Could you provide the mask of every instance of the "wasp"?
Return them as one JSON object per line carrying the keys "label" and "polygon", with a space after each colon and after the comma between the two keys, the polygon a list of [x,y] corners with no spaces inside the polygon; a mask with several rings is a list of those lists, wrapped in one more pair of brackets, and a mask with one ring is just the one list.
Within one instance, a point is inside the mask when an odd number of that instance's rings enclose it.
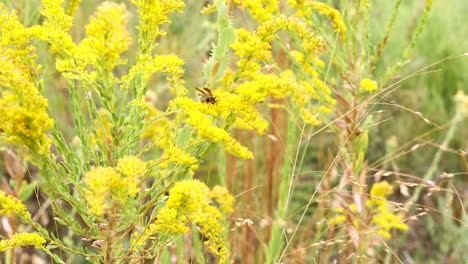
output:
{"label": "wasp", "polygon": [[212,92],[209,88],[205,87],[203,89],[195,88],[201,93],[199,94],[201,97],[201,102],[211,104],[215,104],[217,101],[216,97],[212,94]]}

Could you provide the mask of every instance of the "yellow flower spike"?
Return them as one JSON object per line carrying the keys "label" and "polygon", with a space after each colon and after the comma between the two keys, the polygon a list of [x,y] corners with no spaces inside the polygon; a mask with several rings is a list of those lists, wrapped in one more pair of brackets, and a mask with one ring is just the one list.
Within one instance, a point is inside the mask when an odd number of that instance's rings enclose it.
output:
{"label": "yellow flower spike", "polygon": [[234,2],[238,3],[237,4],[241,5],[242,8],[246,8],[250,10],[251,13],[255,20],[261,23],[268,20],[272,19],[279,11],[279,1],[277,0],[238,0]]}
{"label": "yellow flower spike", "polygon": [[125,87],[131,87],[131,83],[137,76],[141,76],[142,80],[149,80],[154,73],[161,72],[168,74],[167,80],[171,82],[174,86],[169,90],[178,96],[182,96],[187,93],[186,89],[182,86],[184,82],[182,79],[184,73],[183,64],[184,66],[184,61],[178,57],[173,55],[160,55],[153,58],[148,55],[143,55],[139,57],[137,62],[129,71],[129,75],[124,77]]}
{"label": "yellow flower spike", "polygon": [[102,216],[109,208],[110,206],[105,198],[111,198],[117,201],[122,202],[125,198],[127,193],[126,190],[126,182],[122,181],[122,176],[116,169],[108,167],[94,167],[85,175],[84,180],[89,189],[87,190],[85,199],[90,207],[93,214]]}
{"label": "yellow flower spike", "polygon": [[314,54],[315,52],[319,52],[324,49],[323,45],[322,40],[311,31],[306,25],[295,18],[291,17],[280,16],[273,19],[264,23],[258,27],[256,33],[260,38],[262,40],[268,42],[273,40],[276,33],[280,31],[287,31],[296,34],[298,38],[302,40],[302,46],[306,51],[307,53]]}
{"label": "yellow flower spike", "polygon": [[211,191],[210,196],[211,198],[216,200],[223,212],[224,213],[230,213],[234,211],[233,206],[233,205],[235,201],[234,197],[230,194],[226,188],[221,186],[215,186]]}
{"label": "yellow flower spike", "polygon": [[166,23],[170,23],[169,18],[168,20],[169,15],[175,11],[179,11],[185,7],[184,2],[179,0],[167,0],[163,1],[143,0],[132,0],[132,3],[138,6],[139,20],[139,24],[138,28],[140,33],[139,41],[139,46],[141,49],[141,53],[147,55],[151,54],[154,47],[154,42],[158,36],[165,35],[165,33],[159,26]]}
{"label": "yellow flower spike", "polygon": [[154,227],[149,230],[148,233],[152,231],[159,232],[164,232],[176,234],[184,234],[189,232],[190,230],[185,224],[187,218],[183,215],[178,215],[178,211],[174,208],[164,207],[158,214],[157,219],[155,222]]}
{"label": "yellow flower spike", "polygon": [[[169,197],[165,206],[160,211],[155,222],[150,227],[146,233],[144,238],[149,238],[154,232],[165,233],[169,235],[185,234],[191,230],[186,226],[188,221],[195,223],[199,228],[201,232],[207,239],[204,243],[209,251],[219,256],[221,264],[227,257],[229,252],[226,246],[225,234],[226,230],[221,221],[223,216],[219,210],[213,204],[212,198],[216,199],[227,198],[233,203],[232,196],[229,195],[226,190],[221,187],[215,188],[210,191],[208,187],[200,181],[194,180],[185,180],[176,183],[170,191]],[[232,207],[226,207],[222,210],[228,210]]]}
{"label": "yellow flower spike", "polygon": [[217,111],[216,105],[208,105],[204,103],[194,101],[194,100],[184,97],[178,97],[170,102],[170,109],[182,109],[185,121],[185,123],[193,127],[201,138],[207,141],[215,143],[222,142],[226,150],[232,154],[243,159],[249,159],[253,158],[253,153],[241,145],[238,141],[231,137],[227,131],[213,125],[213,119],[209,118],[203,110],[207,111],[211,107],[212,111]]}
{"label": "yellow flower spike", "polygon": [[392,187],[388,182],[384,181],[381,181],[383,182],[376,183],[372,186],[371,193],[370,191],[371,196],[379,197],[382,199],[379,199],[371,197],[371,200],[378,204],[385,204],[386,202],[386,195],[392,194],[393,190],[392,191]]}
{"label": "yellow flower spike", "polygon": [[0,243],[0,251],[4,251],[17,247],[27,246],[31,246],[31,245],[37,248],[41,248],[44,243],[45,245],[46,241],[42,236],[34,233],[15,233],[10,239],[6,240],[1,240]]}
{"label": "yellow flower spike", "polygon": [[47,99],[41,96],[35,84],[31,79],[28,67],[15,60],[10,57],[11,55],[7,49],[0,47],[0,85],[3,91],[0,101],[0,134],[4,134],[7,142],[24,145],[35,154],[41,155],[47,155],[50,151],[51,140],[47,137],[46,132],[53,126],[53,121],[48,115],[46,111],[47,107]]}
{"label": "yellow flower spike", "polygon": [[164,149],[164,153],[161,159],[165,159],[166,158],[170,161],[179,164],[188,165],[192,165],[198,162],[198,160],[194,157],[188,153],[183,151],[183,150],[173,145],[172,145],[165,148]]}
{"label": "yellow flower spike", "polygon": [[311,125],[316,126],[321,124],[320,118],[318,114],[312,114],[309,109],[301,108],[300,111],[302,118],[304,121],[306,123]]}
{"label": "yellow flower spike", "polygon": [[127,156],[118,160],[117,165],[117,170],[126,176],[127,185],[128,191],[128,195],[132,197],[139,193],[140,190],[141,178],[147,170],[147,163],[142,161],[138,158],[133,156]]}
{"label": "yellow flower spike", "polygon": [[3,191],[0,190],[0,215],[4,215],[8,216],[15,215],[26,220],[30,220],[31,219],[31,215],[27,210],[25,206],[21,201],[14,197],[10,195],[8,195]]}
{"label": "yellow flower spike", "polygon": [[76,56],[77,48],[70,35],[67,33],[71,27],[73,18],[65,13],[64,9],[61,6],[64,0],[42,0],[42,7],[40,11],[46,18],[45,22],[43,24],[41,38],[47,40],[51,45],[51,50],[59,55],[61,59],[68,59]]}
{"label": "yellow flower spike", "polygon": [[36,54],[33,52],[37,49],[32,45],[30,45],[30,41],[39,37],[42,31],[40,26],[33,26],[29,28],[24,27],[20,21],[15,10],[8,10],[3,3],[0,3],[0,46],[6,47],[11,55],[11,58],[19,62],[18,64],[26,68],[23,70],[28,73],[29,77],[34,71]]}
{"label": "yellow flower spike", "polygon": [[161,116],[163,113],[155,108],[152,104],[145,102],[146,106],[146,110],[147,114],[144,121],[147,125],[141,137],[142,138],[147,138],[151,141],[156,143],[159,148],[166,148],[172,145],[171,140],[173,136],[174,132],[171,130],[174,126],[173,122],[167,118]]}
{"label": "yellow flower spike", "polygon": [[[289,3],[292,8],[297,8],[296,16],[305,17],[310,14],[314,9],[321,14],[327,16],[331,19],[333,29],[338,33],[344,38],[346,33],[347,28],[345,24],[339,11],[328,5],[324,3],[316,1],[298,0],[288,0]],[[313,24],[313,22],[307,19],[306,21],[310,24]]]}
{"label": "yellow flower spike", "polygon": [[89,64],[93,65],[96,69],[101,69],[105,72],[111,72],[116,65],[126,63],[119,56],[127,51],[131,42],[130,34],[126,28],[130,14],[127,10],[125,4],[119,4],[106,1],[101,4],[90,18],[90,22],[86,27],[86,38],[82,40],[79,46],[79,52],[81,57]]}
{"label": "yellow flower spike", "polygon": [[260,37],[242,28],[237,31],[237,41],[230,45],[230,46],[235,52],[238,57],[243,58],[251,56],[257,60],[266,60],[272,57],[271,50],[270,52],[271,46],[268,42],[263,41]]}
{"label": "yellow flower spike", "polygon": [[69,0],[67,8],[67,14],[71,16],[73,15],[78,8],[82,1],[83,0]]}
{"label": "yellow flower spike", "polygon": [[366,78],[365,77],[362,81],[361,79],[360,86],[363,88],[367,91],[373,91],[377,89],[377,85],[376,82],[370,79]]}

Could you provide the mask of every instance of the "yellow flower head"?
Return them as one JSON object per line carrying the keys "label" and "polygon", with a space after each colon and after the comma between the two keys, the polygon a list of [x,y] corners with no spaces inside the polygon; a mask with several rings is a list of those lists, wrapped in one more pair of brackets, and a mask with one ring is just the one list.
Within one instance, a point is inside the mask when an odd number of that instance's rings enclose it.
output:
{"label": "yellow flower head", "polygon": [[5,216],[15,215],[26,220],[30,220],[31,219],[31,215],[30,214],[27,210],[25,206],[21,201],[10,195],[8,195],[3,191],[0,190],[0,215],[7,215]]}
{"label": "yellow flower head", "polygon": [[371,198],[373,201],[379,204],[384,204],[386,200],[386,196],[392,194],[393,190],[392,191],[392,186],[386,181],[381,181],[383,182],[376,183],[372,186],[371,193],[370,191],[371,196],[379,197],[382,199],[375,198]]}
{"label": "yellow flower head", "polygon": [[140,190],[139,186],[142,185],[140,181],[142,176],[143,176],[147,169],[147,164],[136,157],[132,156],[127,156],[118,160],[117,165],[117,170],[121,173],[126,176],[125,179],[127,181],[128,195],[132,197],[136,195]]}
{"label": "yellow flower head", "polygon": [[177,0],[154,1],[142,0],[132,0],[132,3],[138,6],[139,20],[139,24],[138,28],[140,33],[139,39],[139,43],[141,50],[143,54],[150,54],[154,46],[153,42],[155,41],[157,37],[165,34],[164,30],[161,30],[159,26],[165,23],[170,23],[168,18],[170,14],[177,10],[179,11],[186,6],[183,1]]}
{"label": "yellow flower head", "polygon": [[90,22],[86,27],[86,33],[87,37],[83,39],[79,46],[80,54],[87,62],[96,68],[101,69],[105,72],[110,72],[117,65],[126,62],[120,59],[120,55],[126,51],[131,43],[131,38],[127,28],[127,24],[130,14],[126,9],[125,3],[119,4],[106,1],[101,4],[94,15],[90,18]]}
{"label": "yellow flower head", "polygon": [[235,200],[234,198],[225,187],[220,186],[216,186],[211,190],[210,197],[213,199],[220,205],[221,210],[225,213],[230,213],[234,211],[233,206]]}
{"label": "yellow flower head", "polygon": [[0,252],[3,251],[17,247],[28,246],[32,245],[36,247],[37,248],[41,248],[44,243],[45,245],[46,241],[42,236],[34,233],[15,233],[10,239],[6,240],[1,240],[0,243]]}
{"label": "yellow flower head", "polygon": [[279,12],[279,1],[277,0],[236,0],[235,2],[240,5],[241,5],[242,8],[246,8],[249,9],[254,19],[260,23],[271,19]]}
{"label": "yellow flower head", "polygon": [[[208,117],[204,111],[209,111],[207,104],[195,101],[186,97],[178,97],[171,101],[170,109],[179,109],[183,110],[182,114],[185,119],[185,123],[193,127],[201,138],[207,141],[216,143],[218,142],[222,142],[227,152],[228,152],[243,159],[249,159],[253,158],[253,153],[243,146],[236,140],[230,136],[228,132],[212,124],[214,120]],[[217,106],[212,105],[214,109]]]}
{"label": "yellow flower head", "polygon": [[85,198],[91,208],[91,212],[96,215],[102,215],[110,208],[111,204],[106,200],[110,198],[117,201],[123,201],[126,193],[126,182],[122,180],[122,176],[116,169],[108,167],[93,167],[85,176],[84,181],[88,187]]}
{"label": "yellow flower head", "polygon": [[360,86],[363,88],[367,91],[373,91],[377,89],[377,85],[376,82],[370,79],[366,78],[365,77],[362,81],[361,79]]}
{"label": "yellow flower head", "polygon": [[[322,2],[306,0],[290,0],[288,1],[292,8],[297,8],[298,10],[296,13],[297,16],[302,17],[307,17],[314,9],[321,14],[327,16],[331,19],[331,24],[334,30],[338,33],[344,38],[347,29],[345,24],[339,11],[328,5]],[[312,20],[306,19],[309,24],[313,24]]]}
{"label": "yellow flower head", "polygon": [[150,237],[152,232],[158,232],[172,235],[188,233],[191,230],[186,226],[189,220],[194,223],[199,227],[201,232],[207,239],[204,243],[209,251],[219,256],[221,264],[224,262],[228,255],[228,250],[226,246],[225,233],[225,227],[221,222],[222,216],[221,212],[213,204],[212,198],[216,199],[219,203],[218,199],[227,198],[226,204],[220,204],[226,214],[232,208],[227,203],[233,204],[233,198],[221,187],[217,187],[210,191],[208,187],[200,181],[194,180],[185,180],[176,183],[171,190],[165,207],[161,209],[154,224],[150,225],[145,235],[145,239]]}
{"label": "yellow flower head", "polygon": [[39,92],[31,78],[27,67],[12,59],[10,54],[7,49],[0,47],[0,125],[0,134],[6,135],[6,141],[23,145],[35,154],[46,155],[49,151],[51,140],[47,137],[46,132],[53,126],[53,120],[50,119],[46,111],[47,105],[47,100],[39,94]]}

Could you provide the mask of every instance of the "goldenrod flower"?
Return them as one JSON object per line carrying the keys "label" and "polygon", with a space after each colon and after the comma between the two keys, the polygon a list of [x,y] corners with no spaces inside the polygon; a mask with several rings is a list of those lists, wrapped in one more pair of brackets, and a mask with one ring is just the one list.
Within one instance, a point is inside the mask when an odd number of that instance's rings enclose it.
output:
{"label": "goldenrod flower", "polygon": [[391,185],[386,181],[381,181],[383,182],[376,183],[373,185],[370,193],[372,197],[371,198],[372,201],[378,204],[385,204],[386,199],[386,195],[392,194],[393,190]]}
{"label": "goldenrod flower", "polygon": [[71,16],[72,15],[73,15],[78,8],[82,1],[83,0],[70,0],[68,1],[67,14]]}
{"label": "goldenrod flower", "polygon": [[[387,239],[391,239],[390,229],[408,230],[408,226],[403,221],[401,217],[393,213],[393,206],[386,201],[386,196],[392,193],[392,187],[388,182],[382,181],[373,185],[370,192],[371,198],[367,200],[366,205],[367,210],[369,210],[369,214],[371,217],[370,225],[367,227]],[[343,223],[348,219],[345,214],[345,210],[341,208],[334,210],[339,214],[330,220],[330,224],[339,224]],[[352,219],[358,215],[357,208],[354,203],[349,205],[349,211],[352,215],[348,218]],[[363,224],[358,221],[353,221],[353,225],[359,230],[363,227],[359,226]]]}
{"label": "goldenrod flower", "polygon": [[[224,239],[225,228],[221,222],[222,216],[221,212],[214,206],[211,197],[218,199],[222,197],[228,198],[229,203],[233,202],[232,197],[224,190],[219,187],[210,191],[206,185],[196,180],[186,180],[176,183],[170,191],[169,197],[164,208],[161,209],[154,224],[151,224],[144,236],[145,238],[149,238],[152,232],[164,233],[170,235],[183,234],[191,231],[187,226],[187,222],[191,221],[199,227],[201,232],[208,240],[204,242],[209,251],[219,256],[221,264],[224,262],[228,255],[225,237]],[[224,205],[224,212],[230,211],[230,206]]]}
{"label": "goldenrod flower", "polygon": [[213,106],[212,110],[207,109],[211,106],[204,103],[197,102],[186,97],[178,97],[171,101],[171,109],[182,109],[182,114],[185,118],[185,123],[193,127],[197,132],[198,136],[207,141],[216,143],[218,142],[222,142],[226,150],[232,154],[243,159],[249,159],[253,158],[253,153],[243,146],[236,140],[230,136],[228,132],[212,124],[214,120],[208,117],[206,112],[208,111],[212,113],[217,111],[215,105],[211,105]]}
{"label": "goldenrod flower", "polygon": [[27,210],[25,206],[21,201],[14,197],[10,195],[8,195],[3,191],[0,190],[0,215],[7,215],[5,216],[15,215],[26,220],[30,220],[31,219],[31,215]]}
{"label": "goldenrod flower", "polygon": [[1,240],[0,243],[0,251],[5,251],[16,247],[29,246],[33,246],[37,248],[41,248],[44,243],[45,245],[46,241],[42,236],[34,233],[15,233],[10,239],[6,240]]}
{"label": "goldenrod flower", "polygon": [[73,41],[70,35],[67,33],[71,27],[73,18],[65,13],[64,9],[61,6],[64,0],[42,0],[42,7],[40,11],[46,18],[46,19],[42,26],[42,30],[41,39],[47,40],[51,45],[51,51],[58,54],[60,57],[60,59],[67,59],[76,56],[77,46]]}
{"label": "goldenrod flower", "polygon": [[[331,19],[333,29],[337,32],[343,37],[344,37],[347,29],[339,11],[328,5],[322,2],[315,1],[301,0],[290,0],[288,1],[292,8],[296,8],[300,10],[296,12],[296,16],[301,17],[306,17],[314,10],[318,11],[321,14],[327,16]],[[311,19],[305,19],[309,24],[313,24]]]}
{"label": "goldenrod flower", "polygon": [[164,153],[161,158],[162,159],[168,159],[168,161],[173,162],[179,164],[188,165],[192,165],[196,163],[197,163],[197,159],[188,153],[174,145],[172,145],[165,148],[164,149]]}
{"label": "goldenrod flower", "polygon": [[121,173],[126,176],[125,179],[127,183],[127,189],[128,195],[132,197],[139,193],[141,184],[140,180],[147,170],[147,163],[142,161],[138,158],[133,156],[127,156],[118,160],[117,165],[117,170]]}
{"label": "goldenrod flower", "polygon": [[249,9],[254,19],[260,23],[271,19],[279,12],[279,1],[277,0],[236,0],[235,2],[241,6],[242,8],[246,8]]}
{"label": "goldenrod flower", "polygon": [[84,180],[88,187],[85,198],[89,205],[93,214],[98,215],[103,215],[111,206],[107,200],[110,199],[120,202],[125,198],[126,192],[126,182],[122,180],[122,176],[116,169],[108,167],[94,167],[85,175]]}
{"label": "goldenrod flower", "polygon": [[130,14],[126,9],[125,3],[119,4],[106,1],[99,6],[94,14],[90,19],[90,23],[86,27],[86,38],[82,40],[79,46],[80,55],[87,63],[92,65],[97,69],[102,69],[103,72],[107,73],[111,72],[116,65],[126,63],[119,56],[126,51],[131,43],[131,38],[127,28],[127,24]]}
{"label": "goldenrod flower", "polygon": [[221,210],[225,213],[230,213],[234,211],[233,206],[235,200],[234,198],[225,187],[220,186],[216,186],[211,190],[210,197],[213,199],[220,205]]}
{"label": "goldenrod flower", "polygon": [[51,140],[47,137],[46,132],[53,126],[53,120],[50,119],[46,111],[47,105],[47,99],[41,96],[29,74],[27,66],[11,58],[8,50],[0,47],[0,79],[0,88],[2,92],[0,99],[0,133],[7,136],[5,140],[8,142],[20,144],[25,146],[35,154],[46,155],[49,151]]}
{"label": "goldenrod flower", "polygon": [[168,18],[170,14],[177,10],[179,11],[186,6],[181,0],[167,0],[163,1],[145,0],[131,0],[138,7],[139,19],[139,24],[138,28],[140,33],[138,44],[141,49],[141,53],[147,55],[151,54],[154,47],[154,42],[158,36],[164,35],[165,33],[159,26],[165,23],[171,23]]}
{"label": "goldenrod flower", "polygon": [[377,89],[377,85],[376,82],[370,79],[366,78],[365,77],[362,81],[361,79],[360,86],[363,88],[367,91],[373,91]]}
{"label": "goldenrod flower", "polygon": [[11,55],[11,58],[19,62],[18,65],[23,65],[29,69],[23,69],[28,74],[29,78],[33,72],[34,73],[36,54],[33,52],[37,49],[32,45],[30,45],[30,41],[40,36],[42,31],[40,26],[33,26],[29,28],[25,27],[19,20],[15,10],[8,10],[3,3],[0,3],[0,46],[5,47]]}

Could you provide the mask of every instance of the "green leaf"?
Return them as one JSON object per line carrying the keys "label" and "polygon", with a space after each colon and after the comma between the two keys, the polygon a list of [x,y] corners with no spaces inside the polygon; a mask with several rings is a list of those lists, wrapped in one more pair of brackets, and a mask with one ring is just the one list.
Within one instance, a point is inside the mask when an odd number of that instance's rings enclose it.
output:
{"label": "green leaf", "polygon": [[27,200],[34,192],[35,184],[33,183],[29,183],[31,184],[22,184],[22,186],[19,195],[19,199],[25,201],[23,200]]}
{"label": "green leaf", "polygon": [[[234,28],[231,23],[230,18],[226,6],[223,1],[219,1],[217,7],[217,20],[218,42],[212,49],[210,58],[204,66],[204,71],[205,79],[211,84],[222,78],[226,69],[228,65],[229,59],[228,53],[229,47],[236,39],[236,32]],[[212,76],[213,70],[215,64],[218,64],[215,76]]]}

